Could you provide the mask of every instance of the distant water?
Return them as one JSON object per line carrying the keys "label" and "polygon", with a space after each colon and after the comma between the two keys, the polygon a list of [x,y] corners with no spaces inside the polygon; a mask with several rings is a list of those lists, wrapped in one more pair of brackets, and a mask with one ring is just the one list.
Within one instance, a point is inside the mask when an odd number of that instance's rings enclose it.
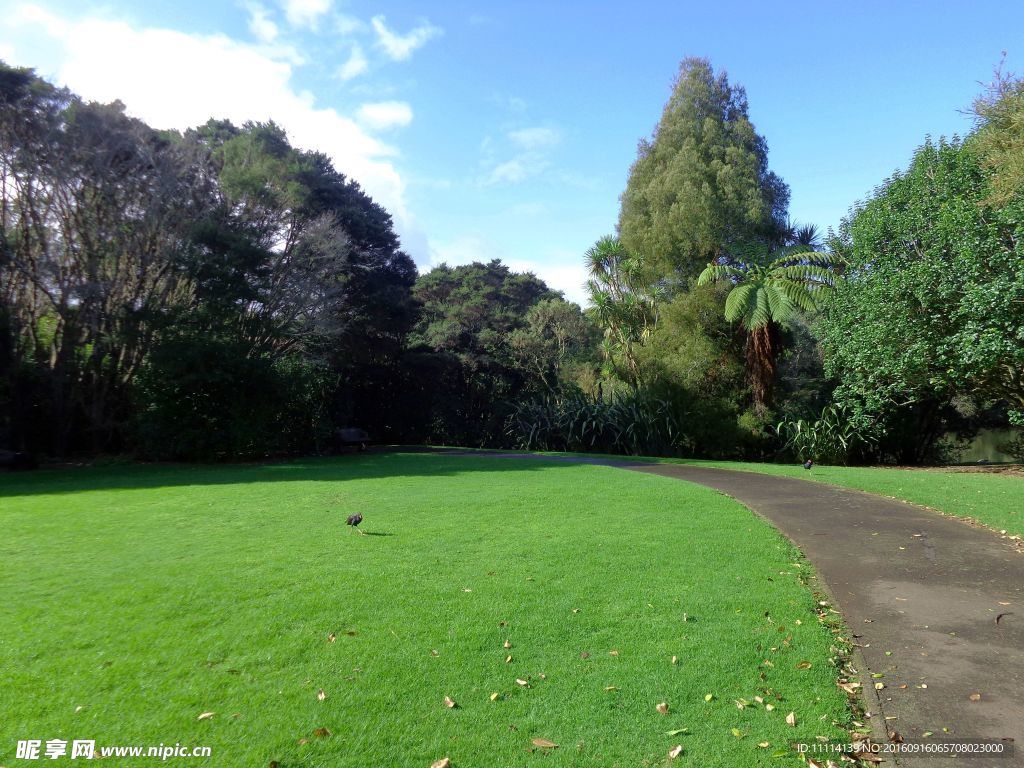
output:
{"label": "distant water", "polygon": [[[979,432],[977,436],[963,448],[959,458],[960,463],[977,463],[981,461],[992,462],[1012,462],[1017,461],[1014,457],[1000,451],[999,446],[1008,442],[1013,439],[1015,435],[1020,434],[1021,430],[1007,429],[987,429]],[[952,439],[956,435],[950,435]]]}

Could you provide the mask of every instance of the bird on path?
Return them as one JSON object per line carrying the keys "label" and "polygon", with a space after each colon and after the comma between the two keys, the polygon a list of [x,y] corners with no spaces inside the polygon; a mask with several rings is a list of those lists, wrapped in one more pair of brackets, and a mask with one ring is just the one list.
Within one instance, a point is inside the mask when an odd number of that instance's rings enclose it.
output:
{"label": "bird on path", "polygon": [[346,520],[346,524],[353,527],[358,533],[363,534],[363,532],[358,530],[358,525],[362,522],[363,518],[362,513],[357,513],[349,516]]}
{"label": "bird on path", "polygon": [[803,463],[803,467],[805,470],[809,470],[813,467],[813,462],[810,458]]}

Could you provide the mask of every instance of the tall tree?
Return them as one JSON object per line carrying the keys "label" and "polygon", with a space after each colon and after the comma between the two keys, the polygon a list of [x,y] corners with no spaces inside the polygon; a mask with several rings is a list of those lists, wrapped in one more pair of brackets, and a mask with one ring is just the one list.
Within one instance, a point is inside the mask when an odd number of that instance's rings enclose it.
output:
{"label": "tall tree", "polygon": [[780,350],[781,326],[794,318],[799,311],[816,309],[824,295],[834,287],[837,267],[841,261],[831,254],[807,251],[801,246],[781,249],[782,253],[756,252],[744,259],[733,257],[726,263],[708,264],[698,278],[698,286],[725,281],[729,289],[725,304],[725,318],[731,322],[739,322],[747,334],[746,349],[747,370],[756,409],[763,413],[772,405],[777,360]]}
{"label": "tall tree", "polygon": [[662,294],[657,284],[652,284],[643,257],[629,253],[617,237],[606,236],[599,239],[586,253],[586,263],[590,278],[587,285],[594,314],[604,330],[603,352],[606,360],[617,375],[635,389],[641,384],[641,372],[637,354],[638,348],[647,340],[657,323],[658,301]]}
{"label": "tall tree", "polygon": [[769,238],[784,225],[789,192],[784,182],[768,169],[767,145],[749,119],[746,93],[741,86],[730,84],[725,72],[715,73],[708,59],[688,58],[682,61],[670,98],[650,140],[642,139],[621,200],[619,232],[624,246],[632,253],[642,254],[659,275],[694,277],[706,264],[722,255],[734,243],[756,237]]}
{"label": "tall tree", "polygon": [[1024,194],[992,197],[995,170],[970,140],[928,142],[916,152],[908,170],[890,179],[842,225],[837,244],[849,261],[848,275],[828,303],[819,329],[828,372],[841,380],[835,396],[839,402],[873,418],[931,403],[945,404],[958,395],[979,402],[1002,399],[1015,409],[1018,420],[1024,420]]}

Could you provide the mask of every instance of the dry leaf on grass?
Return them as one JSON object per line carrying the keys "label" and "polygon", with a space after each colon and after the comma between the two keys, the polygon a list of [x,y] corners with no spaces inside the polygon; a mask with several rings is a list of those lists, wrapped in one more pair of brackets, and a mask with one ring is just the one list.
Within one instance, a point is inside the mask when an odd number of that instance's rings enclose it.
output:
{"label": "dry leaf on grass", "polygon": [[512,646],[511,642],[507,639],[502,646],[506,649],[510,649]]}
{"label": "dry leaf on grass", "polygon": [[203,720],[212,718],[216,714],[213,712],[203,712],[198,716],[197,720]]}
{"label": "dry leaf on grass", "polygon": [[618,687],[614,686],[607,686],[603,689],[607,692],[612,692],[621,690]]}
{"label": "dry leaf on grass", "polygon": [[337,637],[335,633],[330,633],[328,636],[328,641],[332,643],[336,641]]}
{"label": "dry leaf on grass", "polygon": [[676,665],[678,660],[677,661],[677,656],[673,655],[671,658],[671,664]]}
{"label": "dry leaf on grass", "polygon": [[532,738],[532,744],[540,748],[549,749],[559,748],[559,745],[547,739],[541,738]]}
{"label": "dry leaf on grass", "polygon": [[979,693],[972,693],[968,697],[970,701],[976,702],[981,700],[981,694]]}
{"label": "dry leaf on grass", "polygon": [[490,701],[496,701],[500,698],[500,694],[498,692],[494,692],[490,694]]}
{"label": "dry leaf on grass", "polygon": [[619,656],[619,651],[616,649],[612,649],[614,650],[609,651],[609,655],[616,657]]}
{"label": "dry leaf on grass", "polygon": [[448,696],[445,696],[443,700],[444,705],[446,708],[453,709],[457,707],[456,702]]}
{"label": "dry leaf on grass", "polygon": [[319,738],[326,738],[332,735],[331,731],[325,727],[320,727],[313,730],[313,735]]}
{"label": "dry leaf on grass", "polygon": [[668,754],[669,758],[674,759],[678,758],[683,752],[683,745],[680,744],[670,750]]}
{"label": "dry leaf on grass", "polygon": [[786,722],[788,726],[795,727],[796,725],[796,718],[794,712],[790,712],[786,717]]}
{"label": "dry leaf on grass", "polygon": [[450,768],[451,762],[448,757],[444,757],[432,763],[430,768]]}
{"label": "dry leaf on grass", "polygon": [[529,683],[526,679],[517,678],[515,682],[519,685],[523,687],[529,687]]}
{"label": "dry leaf on grass", "polygon": [[318,690],[317,698],[319,701],[323,701],[326,699],[326,695],[325,691],[322,688]]}
{"label": "dry leaf on grass", "polygon": [[655,706],[657,712],[664,715],[668,713],[669,706],[665,701],[660,703]]}

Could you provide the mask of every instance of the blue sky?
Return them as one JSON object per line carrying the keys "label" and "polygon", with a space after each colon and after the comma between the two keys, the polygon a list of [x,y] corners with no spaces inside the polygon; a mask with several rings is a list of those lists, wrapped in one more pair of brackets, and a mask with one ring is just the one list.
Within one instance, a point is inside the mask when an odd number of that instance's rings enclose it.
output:
{"label": "blue sky", "polygon": [[0,4],[0,56],[96,100],[122,99],[130,112],[158,127],[186,128],[212,117],[279,121],[298,146],[323,150],[392,212],[405,247],[421,267],[500,258],[519,270],[532,270],[577,301],[582,299],[582,253],[600,236],[614,230],[622,190],[640,137],[649,135],[659,117],[679,62],[686,55],[706,56],[747,89],[752,120],[770,145],[770,166],[792,186],[791,217],[824,228],[836,225],[851,205],[906,162],[925,137],[968,132],[971,121],[958,111],[967,107],[1006,49],[1009,69],[1024,68],[1024,4],[1004,2],[956,3],[901,3],[475,2],[359,2],[355,0],[260,0],[157,3],[5,0]]}

